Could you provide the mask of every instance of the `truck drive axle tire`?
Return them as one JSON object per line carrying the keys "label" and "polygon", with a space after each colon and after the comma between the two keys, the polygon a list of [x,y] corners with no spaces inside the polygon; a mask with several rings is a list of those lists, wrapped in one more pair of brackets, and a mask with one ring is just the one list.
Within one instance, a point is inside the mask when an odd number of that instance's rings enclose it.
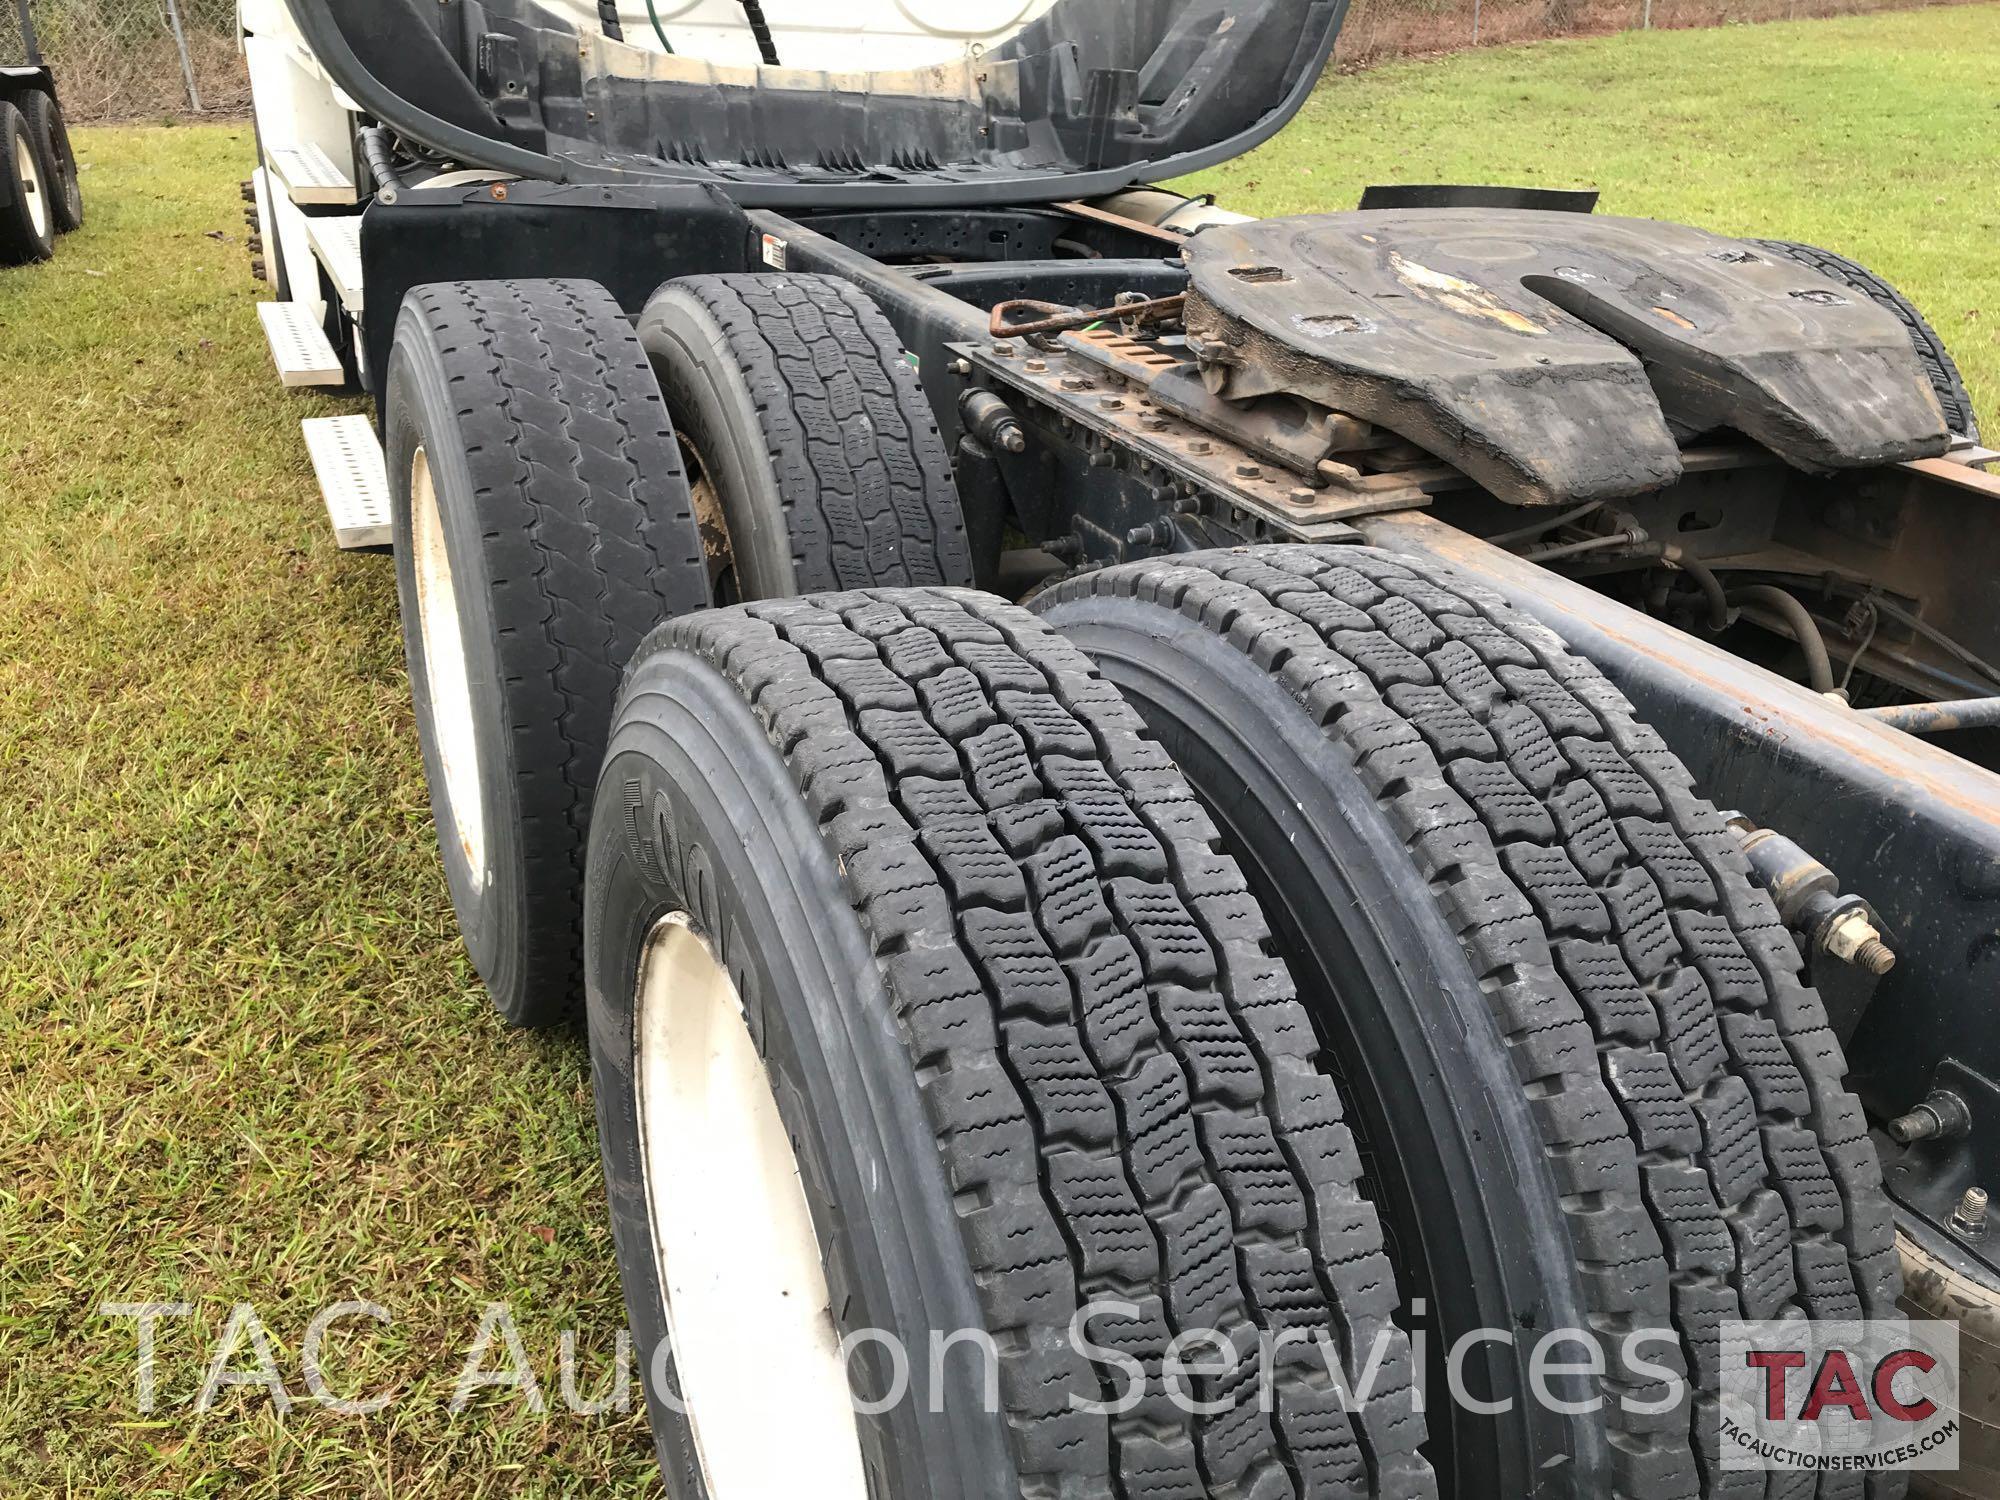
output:
{"label": "truck drive axle tire", "polygon": [[681,441],[720,604],[839,588],[971,583],[970,550],[951,467],[926,397],[888,320],[858,288],[838,278],[817,275],[737,274],[690,277],[667,283],[651,298],[638,323]]}
{"label": "truck drive axle tire", "polygon": [[413,288],[401,309],[387,375],[384,424],[403,634],[421,747],[449,887],[468,951],[502,1016],[518,1025],[547,1024],[574,1013],[582,991],[582,876],[589,811],[621,668],[646,631],[663,618],[706,605],[706,574],[672,432],[645,356],[613,299],[597,284],[573,280],[441,283]]}
{"label": "truck drive axle tire", "polygon": [[42,163],[42,155],[21,112],[12,104],[0,100],[0,190],[6,201],[0,208],[0,266],[46,261],[53,253],[55,226],[49,185]]}
{"label": "truck drive axle tire", "polygon": [[[1766,1495],[1764,1474],[1723,1471],[1717,1461],[1718,1323],[1728,1319],[1889,1317],[1900,1289],[1893,1228],[1860,1106],[1841,1086],[1845,1063],[1791,940],[1723,824],[1674,757],[1602,677],[1543,629],[1439,569],[1361,547],[1269,546],[1120,565],[1055,586],[1034,605],[1120,688],[1194,785],[1264,908],[1332,1057],[1404,1295],[1428,1306],[1432,1451],[1448,1494],[1525,1495],[1558,1469],[1575,1496]],[[1602,1361],[1606,1374],[1551,1386],[1584,1409],[1565,1414],[1534,1400],[1533,1347],[1562,1330],[1583,1330],[1600,1352],[1565,1337],[1547,1357],[1564,1366]],[[1450,1350],[1471,1335],[1459,1380],[1472,1396],[1515,1404],[1490,1416],[1448,1400]],[[1826,1479],[1821,1496],[1862,1494],[1857,1475]],[[1896,1493],[1900,1476],[1875,1476],[1868,1495]]]}
{"label": "truck drive axle tire", "polygon": [[[976,1497],[1431,1496],[1394,1286],[1330,1077],[1255,905],[1185,783],[1080,653],[1021,610],[967,590],[878,590],[745,605],[686,617],[652,634],[627,673],[599,787],[588,862],[588,1017],[608,1194],[631,1326],[670,1494],[718,1499]],[[1245,1360],[1205,1343],[1185,1404],[1160,1387],[1169,1340],[1215,1329]],[[1283,1331],[1267,1401],[1260,1400],[1256,1337]],[[872,1410],[855,1415],[837,1353],[847,1340],[854,1391]],[[1369,1394],[1357,1412],[1342,1409],[1340,1381]]]}
{"label": "truck drive axle tire", "polygon": [[1904,325],[1943,410],[1950,431],[1977,442],[1980,436],[1975,410],[1961,374],[1942,339],[1916,306],[1894,286],[1857,262],[1818,247],[1790,241],[1752,239],[1745,242],[1813,270],[1857,292],[1895,314]]}
{"label": "truck drive axle tire", "polygon": [[1958,1468],[1914,1475],[1910,1493],[1919,1500],[1987,1500],[2000,1493],[2000,1285],[1978,1265],[1932,1244],[1937,1231],[1912,1224],[1898,1234],[1905,1290],[1900,1310],[1912,1319],[1949,1321],[1958,1325],[1959,1402],[1956,1413],[1960,1424]]}

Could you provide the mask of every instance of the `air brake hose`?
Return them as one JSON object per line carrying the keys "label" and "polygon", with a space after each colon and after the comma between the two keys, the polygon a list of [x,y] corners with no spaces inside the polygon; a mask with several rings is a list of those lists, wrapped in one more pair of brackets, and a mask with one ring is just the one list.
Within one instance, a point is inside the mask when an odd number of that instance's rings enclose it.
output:
{"label": "air brake hose", "polygon": [[377,185],[378,194],[385,203],[393,203],[406,185],[394,164],[386,130],[377,124],[361,128],[358,135],[364,158]]}
{"label": "air brake hose", "polygon": [[1805,606],[1791,593],[1772,585],[1752,584],[1735,589],[1730,596],[1731,602],[1762,605],[1778,615],[1801,649],[1809,683],[1815,692],[1829,694],[1835,690],[1829,655],[1819,626]]}
{"label": "air brake hose", "polygon": [[664,51],[670,55],[675,52],[666,35],[654,0],[646,0],[647,12],[654,31]]}
{"label": "air brake hose", "polygon": [[764,63],[769,66],[780,66],[780,59],[766,19],[762,11],[760,0],[740,0]]}

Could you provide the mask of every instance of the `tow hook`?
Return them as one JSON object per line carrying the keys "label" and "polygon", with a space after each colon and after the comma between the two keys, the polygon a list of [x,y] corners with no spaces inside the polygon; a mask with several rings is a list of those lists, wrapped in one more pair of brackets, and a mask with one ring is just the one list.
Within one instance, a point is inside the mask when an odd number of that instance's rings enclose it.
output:
{"label": "tow hook", "polygon": [[1750,863],[1753,879],[1770,894],[1783,920],[1815,949],[1878,978],[1892,970],[1897,958],[1877,926],[1874,908],[1857,894],[1840,895],[1838,879],[1831,870],[1788,837],[1757,825],[1742,813],[1724,815]]}

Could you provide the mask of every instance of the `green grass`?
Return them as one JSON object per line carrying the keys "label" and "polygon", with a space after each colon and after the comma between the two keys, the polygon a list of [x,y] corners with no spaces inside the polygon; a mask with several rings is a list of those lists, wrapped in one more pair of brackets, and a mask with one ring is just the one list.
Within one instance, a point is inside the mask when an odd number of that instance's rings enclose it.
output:
{"label": "green grass", "polygon": [[1899,286],[1937,327],[1965,373],[1985,428],[2000,434],[2000,201],[1991,184],[2000,149],[2000,6],[1976,5],[1710,30],[1644,32],[1486,50],[1328,79],[1293,123],[1259,151],[1182,183],[1245,212],[1270,215],[1353,208],[1363,187],[1374,182],[1463,182],[1600,188],[1602,212],[1682,221],[1728,233],[1811,242],[1856,258]]}
{"label": "green grass", "polygon": [[[451,1417],[445,1407],[484,1303],[508,1299],[549,1392],[559,1331],[575,1327],[597,1373],[622,1315],[600,1196],[585,1060],[577,1038],[509,1035],[493,1019],[457,944],[433,850],[399,655],[389,566],[331,549],[295,422],[332,405],[282,393],[271,379],[254,317],[236,186],[251,148],[242,126],[81,132],[90,222],[46,267],[0,272],[0,1134],[0,1496],[487,1496],[645,1493],[654,1483],[641,1417],[536,1416],[503,1400]],[[1609,208],[1816,240],[1865,258],[1918,295],[1957,348],[1997,431],[1995,208],[1984,175],[2000,133],[2000,106],[1981,82],[2000,62],[2000,8],[1967,8],[1724,32],[1625,37],[1474,55],[1331,80],[1281,141],[1203,181],[1235,204],[1268,212],[1349,205],[1365,181],[1483,179],[1600,184]],[[188,1405],[232,1303],[255,1304],[299,1395],[299,1340],[315,1310],[349,1296],[386,1304],[396,1323],[328,1344],[334,1387],[400,1396],[380,1417],[338,1417],[303,1404],[281,1420],[254,1390],[199,1416]],[[186,1300],[197,1312],[162,1331],[157,1413],[136,1411],[131,1325],[96,1316],[104,1300]]]}
{"label": "green grass", "polygon": [[[559,1331],[578,1328],[587,1372],[602,1372],[622,1313],[599,1182],[585,1057],[575,1036],[538,1040],[502,1030],[460,952],[436,861],[398,646],[391,567],[332,550],[295,423],[334,405],[285,394],[272,379],[255,318],[236,184],[251,150],[247,127],[80,132],[89,223],[49,264],[0,279],[0,1003],[0,1495],[20,1496],[641,1494],[654,1484],[642,1417],[591,1419],[500,1404],[452,1418],[445,1408],[485,1302],[507,1299],[551,1397]],[[302,1406],[281,1421],[258,1392],[234,1391],[203,1417],[189,1409],[214,1338],[239,1300],[256,1305],[299,1395],[299,1342],[315,1310],[349,1296],[387,1305],[396,1324],[327,1343],[328,1381],[339,1391],[402,1393],[381,1417],[347,1419]],[[164,1326],[153,1426],[136,1409],[132,1324],[96,1316],[103,1300],[190,1301],[196,1315]]]}

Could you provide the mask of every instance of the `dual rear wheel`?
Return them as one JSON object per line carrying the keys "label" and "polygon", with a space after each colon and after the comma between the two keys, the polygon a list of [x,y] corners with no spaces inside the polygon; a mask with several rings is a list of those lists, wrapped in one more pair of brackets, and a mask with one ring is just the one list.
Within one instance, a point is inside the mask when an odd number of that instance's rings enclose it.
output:
{"label": "dual rear wheel", "polygon": [[78,166],[59,106],[52,95],[41,89],[28,89],[9,100],[0,100],[0,265],[30,263],[51,257],[57,236],[81,227],[83,210]]}
{"label": "dual rear wheel", "polygon": [[[1546,633],[1450,577],[1362,548],[1256,548],[1111,568],[1047,591],[1033,616],[965,588],[965,537],[934,426],[879,314],[837,282],[706,277],[662,291],[633,331],[601,289],[578,283],[469,284],[412,293],[390,367],[387,430],[410,666],[448,876],[473,957],[509,1020],[549,1022],[585,1000],[613,1225],[662,1465],[674,1494],[1296,1496],[1763,1494],[1719,1467],[1713,1390],[1721,1321],[1884,1314],[1899,1285],[1885,1199],[1838,1050],[1790,942],[1713,810],[1611,687]],[[1554,1354],[1561,1407],[1532,1398],[1544,1335],[1570,1337]]]}

